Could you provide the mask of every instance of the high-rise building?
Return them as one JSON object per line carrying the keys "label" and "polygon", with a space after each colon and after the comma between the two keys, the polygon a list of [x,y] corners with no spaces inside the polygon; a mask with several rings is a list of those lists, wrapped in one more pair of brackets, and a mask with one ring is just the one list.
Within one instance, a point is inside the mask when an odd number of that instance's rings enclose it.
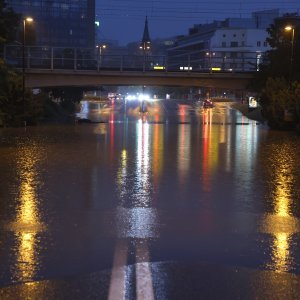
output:
{"label": "high-rise building", "polygon": [[64,47],[74,47],[95,48],[95,0],[6,0],[8,7],[13,8],[15,12],[22,14],[23,19],[29,16],[34,19],[33,27],[34,25],[35,39],[35,44],[41,46]]}

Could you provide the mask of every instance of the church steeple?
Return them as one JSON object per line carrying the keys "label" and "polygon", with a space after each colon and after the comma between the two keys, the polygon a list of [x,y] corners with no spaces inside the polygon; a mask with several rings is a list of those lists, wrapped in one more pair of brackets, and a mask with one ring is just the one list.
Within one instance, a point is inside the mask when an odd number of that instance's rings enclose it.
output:
{"label": "church steeple", "polygon": [[151,46],[151,42],[149,33],[148,24],[147,15],[145,21],[143,36],[142,39],[140,46],[140,49],[144,51],[150,51]]}

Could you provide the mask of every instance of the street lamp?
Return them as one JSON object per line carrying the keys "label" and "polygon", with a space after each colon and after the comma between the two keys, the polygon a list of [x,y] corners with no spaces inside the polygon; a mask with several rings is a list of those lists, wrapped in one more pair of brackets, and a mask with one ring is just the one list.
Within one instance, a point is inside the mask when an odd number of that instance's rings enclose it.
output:
{"label": "street lamp", "polygon": [[205,54],[209,59],[209,67],[211,73],[212,71],[212,57],[213,57],[217,54],[214,52],[209,52],[211,51],[205,53]]}
{"label": "street lamp", "polygon": [[[26,35],[26,23],[30,23],[33,22],[33,18],[29,17],[23,19],[23,30],[22,49],[22,94],[23,110],[24,118],[25,116],[25,53]],[[25,122],[25,127],[26,125],[26,119]]]}
{"label": "street lamp", "polygon": [[98,56],[99,54],[98,65],[98,70],[100,66],[101,68],[102,60],[102,49],[106,49],[107,46],[105,44],[101,45],[100,44],[95,47],[99,49]]}
{"label": "street lamp", "polygon": [[292,80],[292,70],[293,66],[294,52],[294,44],[295,28],[293,26],[289,25],[288,25],[284,28],[286,32],[287,31],[292,31],[291,49],[290,68],[290,80]]}

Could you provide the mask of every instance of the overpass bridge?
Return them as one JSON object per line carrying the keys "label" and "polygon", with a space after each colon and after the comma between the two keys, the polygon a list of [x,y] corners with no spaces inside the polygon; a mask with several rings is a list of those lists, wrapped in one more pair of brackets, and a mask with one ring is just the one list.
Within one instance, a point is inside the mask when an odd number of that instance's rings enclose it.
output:
{"label": "overpass bridge", "polygon": [[199,87],[219,88],[241,90],[245,90],[253,75],[248,73],[211,73],[189,72],[177,72],[167,71],[163,72],[149,71],[132,71],[128,70],[124,71],[116,70],[102,70],[98,71],[88,70],[56,70],[34,69],[25,69],[25,83],[27,87],[35,88],[39,87],[78,86],[90,86],[115,85],[124,85],[131,86],[136,85],[159,86],[176,86]]}
{"label": "overpass bridge", "polygon": [[23,47],[19,45],[4,46],[2,56],[8,63],[21,70],[24,75],[26,86],[31,88],[61,86],[80,86],[121,85],[178,86],[219,88],[241,90],[245,90],[256,70],[253,66],[256,60],[252,53],[240,58],[236,58],[229,64],[235,68],[225,68],[224,59],[210,57],[208,62],[204,58],[193,59],[193,54],[186,53],[177,57],[141,55],[108,55],[97,52],[93,49],[61,48],[39,47]]}

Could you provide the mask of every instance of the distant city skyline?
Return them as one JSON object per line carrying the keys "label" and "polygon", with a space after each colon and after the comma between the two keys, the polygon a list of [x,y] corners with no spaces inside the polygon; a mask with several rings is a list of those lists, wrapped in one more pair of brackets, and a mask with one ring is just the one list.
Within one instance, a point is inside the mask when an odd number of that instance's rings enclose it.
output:
{"label": "distant city skyline", "polygon": [[172,36],[187,34],[189,28],[196,24],[201,24],[209,23],[215,20],[223,20],[230,17],[243,18],[250,17],[252,12],[257,11],[273,9],[279,9],[284,12],[295,12],[299,14],[300,10],[300,5],[299,0],[266,0],[260,1],[256,0],[249,2],[245,0],[232,0],[225,2],[221,0],[212,0],[208,2],[201,0],[186,0],[188,1],[170,0],[96,0],[96,20],[100,21],[100,38],[104,40],[110,39],[118,41],[120,45],[125,45],[130,42],[136,41],[140,41],[143,33],[145,16],[148,16],[150,39],[173,37]]}

